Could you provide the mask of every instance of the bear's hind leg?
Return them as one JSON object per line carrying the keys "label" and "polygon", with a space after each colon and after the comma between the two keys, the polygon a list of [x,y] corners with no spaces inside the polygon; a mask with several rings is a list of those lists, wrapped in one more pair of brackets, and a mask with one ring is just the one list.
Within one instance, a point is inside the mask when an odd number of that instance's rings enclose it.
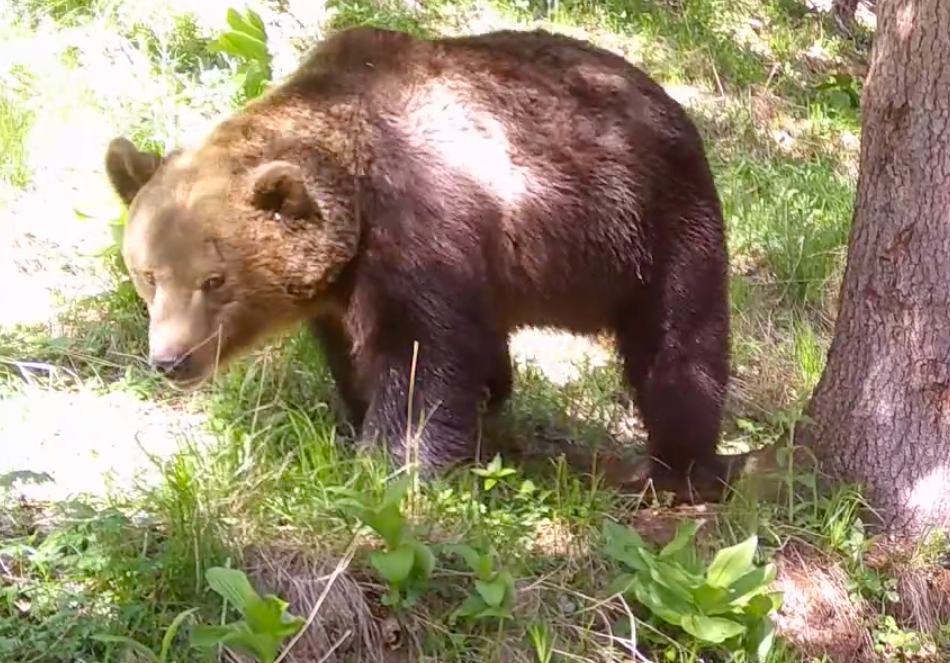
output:
{"label": "bear's hind leg", "polygon": [[647,450],[651,460],[650,476],[660,487],[678,490],[687,488],[692,480],[703,484],[720,479],[723,469],[717,452],[723,404],[729,376],[729,317],[726,283],[727,275],[715,249],[704,255],[697,250],[695,260],[690,260],[688,246],[684,254],[660,267],[655,284],[641,291],[641,302],[627,306],[616,329],[617,344],[624,361],[625,376],[631,386],[648,435]]}

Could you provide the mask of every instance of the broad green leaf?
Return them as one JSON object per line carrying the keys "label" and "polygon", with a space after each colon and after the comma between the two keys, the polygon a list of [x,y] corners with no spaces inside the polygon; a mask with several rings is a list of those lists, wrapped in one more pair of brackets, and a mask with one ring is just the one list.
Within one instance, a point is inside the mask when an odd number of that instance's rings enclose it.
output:
{"label": "broad green leaf", "polygon": [[605,536],[606,542],[602,550],[603,554],[623,563],[635,570],[649,572],[649,567],[644,559],[645,543],[638,533],[631,528],[609,522],[605,526]]}
{"label": "broad green leaf", "polygon": [[387,504],[375,510],[369,510],[364,513],[364,522],[377,532],[386,543],[389,548],[395,548],[399,543],[406,520],[396,504]]}
{"label": "broad green leaf", "polygon": [[481,555],[473,548],[466,544],[449,544],[445,549],[450,552],[454,552],[463,558],[469,568],[476,573],[480,570]]}
{"label": "broad green leaf", "polygon": [[496,454],[493,458],[488,467],[488,469],[494,473],[502,468],[502,459],[500,454]]}
{"label": "broad green leaf", "polygon": [[731,584],[751,570],[758,540],[757,535],[754,534],[741,543],[719,550],[708,568],[706,575],[707,580],[712,586],[726,588]]}
{"label": "broad green leaf", "polygon": [[694,600],[699,609],[703,614],[714,615],[733,611],[733,609],[729,602],[730,595],[728,590],[723,588],[717,587],[704,583],[694,589],[693,594]]}
{"label": "broad green leaf", "polygon": [[381,506],[392,506],[398,508],[401,502],[410,488],[412,479],[410,475],[406,474],[402,474],[387,487],[382,501]]}
{"label": "broad green leaf", "polygon": [[466,617],[476,615],[488,606],[485,603],[479,594],[470,594],[456,610],[450,615],[450,621],[454,622],[459,617]]}
{"label": "broad green leaf", "polygon": [[412,576],[418,579],[428,579],[431,575],[435,566],[435,556],[429,547],[423,543],[414,539],[407,542],[414,552],[414,561],[412,569]]}
{"label": "broad green leaf", "polygon": [[245,573],[239,570],[221,567],[212,567],[207,570],[205,576],[210,588],[233,604],[238,611],[244,614],[248,605],[260,599],[258,594],[249,582]]}
{"label": "broad green leaf", "polygon": [[181,612],[175,618],[169,626],[163,638],[159,655],[160,662],[163,663],[167,660],[168,653],[175,635],[183,622],[192,614],[196,612],[199,608],[195,607]]}
{"label": "broad green leaf", "polygon": [[153,663],[158,663],[158,659],[152,651],[142,644],[135,640],[127,636],[110,634],[95,634],[90,637],[96,640],[106,643],[124,644],[132,648],[142,656]]}
{"label": "broad green leaf", "polygon": [[229,31],[218,36],[216,41],[220,47],[229,53],[250,60],[262,62],[269,62],[270,59],[265,44],[261,41],[243,33],[233,31]]}
{"label": "broad green leaf", "polygon": [[500,582],[505,586],[508,593],[513,595],[515,590],[515,581],[513,576],[508,569],[502,569],[498,574],[498,581]]}
{"label": "broad green leaf", "polygon": [[774,643],[775,628],[770,618],[763,618],[756,626],[750,634],[750,639],[758,660],[762,662],[766,661]]}
{"label": "broad green leaf", "polygon": [[479,557],[478,565],[476,569],[475,569],[477,577],[484,579],[491,577],[494,569],[494,564],[490,555],[484,554]]}
{"label": "broad green leaf", "polygon": [[764,617],[780,607],[782,602],[783,594],[780,590],[754,596],[744,608],[744,614],[753,617]]}
{"label": "broad green leaf", "polygon": [[645,547],[645,542],[636,530],[628,526],[609,521],[604,525],[604,533],[605,539],[609,542],[615,542],[620,545],[626,546],[631,545],[638,547]]}
{"label": "broad green leaf", "polygon": [[700,640],[714,644],[718,644],[732,637],[740,635],[747,630],[744,625],[728,619],[697,614],[683,616],[681,624],[683,630]]}
{"label": "broad green leaf", "polygon": [[692,588],[702,583],[701,578],[692,578],[674,563],[658,563],[648,557],[643,557],[650,569],[648,573],[654,581],[670,590],[686,602],[693,602]]}
{"label": "broad green leaf", "polygon": [[248,605],[246,613],[246,620],[250,628],[254,633],[267,635],[280,640],[296,633],[306,621],[302,617],[289,615],[286,611],[288,604],[277,596],[269,594],[263,598]]}
{"label": "broad green leaf", "polygon": [[758,594],[767,590],[775,576],[775,567],[771,563],[762,567],[756,568],[738,579],[729,586],[728,591],[730,596],[729,604],[733,606],[742,606]]}
{"label": "broad green leaf", "polygon": [[[195,646],[201,648],[208,648],[216,646],[224,642],[226,638],[231,637],[233,631],[237,628],[248,629],[246,623],[242,622],[238,622],[226,625],[208,625],[200,624],[193,626],[190,632],[190,642]],[[237,624],[242,624],[238,628]]]}
{"label": "broad green leaf", "polygon": [[679,625],[684,616],[694,612],[694,608],[688,603],[682,600],[667,589],[639,574],[633,580],[631,588],[637,601],[652,611],[655,615],[672,624]]}
{"label": "broad green leaf", "polygon": [[608,596],[611,596],[619,593],[621,594],[625,594],[629,591],[636,576],[634,574],[626,573],[619,576],[609,584],[606,591]]}
{"label": "broad green leaf", "polygon": [[248,20],[234,9],[230,7],[227,10],[227,22],[234,30],[245,33],[263,42],[266,40],[266,34],[262,26],[255,25],[252,21]]}
{"label": "broad green leaf", "polygon": [[249,100],[258,97],[264,92],[266,85],[270,78],[270,73],[269,68],[267,68],[256,61],[253,61],[248,63],[244,69],[244,81],[243,86],[245,95]]}
{"label": "broad green leaf", "polygon": [[488,605],[496,607],[501,605],[505,597],[507,588],[503,580],[497,580],[490,582],[479,580],[475,580],[475,587],[479,594]]}
{"label": "broad green leaf", "polygon": [[673,539],[663,547],[659,554],[661,558],[670,556],[677,552],[689,544],[701,525],[700,521],[696,520],[682,520],[678,522]]}
{"label": "broad green leaf", "polygon": [[280,649],[280,640],[264,634],[252,632],[245,621],[241,621],[223,626],[196,626],[192,631],[192,642],[198,646],[209,646],[205,643],[210,642],[214,645],[221,644],[237,649],[254,656],[262,663],[273,663]]}
{"label": "broad green leaf", "polygon": [[415,551],[411,546],[404,544],[393,550],[386,551],[382,550],[374,551],[371,555],[371,563],[388,582],[401,585],[407,579],[412,568],[415,558]]}
{"label": "broad green leaf", "polygon": [[478,616],[483,617],[511,618],[512,616],[510,609],[503,607],[488,606],[481,610]]}
{"label": "broad green leaf", "polygon": [[249,7],[245,9],[245,16],[250,24],[256,27],[266,37],[266,28],[264,23],[258,13]]}

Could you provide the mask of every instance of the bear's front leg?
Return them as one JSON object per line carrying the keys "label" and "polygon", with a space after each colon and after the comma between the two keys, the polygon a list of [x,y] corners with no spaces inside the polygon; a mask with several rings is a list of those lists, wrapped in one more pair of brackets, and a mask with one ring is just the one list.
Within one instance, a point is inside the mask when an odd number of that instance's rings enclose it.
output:
{"label": "bear's front leg", "polygon": [[409,459],[416,459],[421,476],[430,476],[460,462],[471,459],[476,436],[480,402],[484,397],[483,365],[473,355],[444,342],[428,343],[423,339],[419,342],[414,371],[411,342],[405,351],[377,355],[373,363],[374,376],[370,402],[361,437],[363,444],[386,444],[393,464],[400,465],[407,461],[407,450],[413,452]]}
{"label": "bear's front leg", "polygon": [[[471,459],[474,453],[480,406],[488,386],[495,400],[503,401],[510,388],[507,378],[510,364],[500,361],[507,358],[507,338],[494,330],[489,310],[478,305],[478,296],[448,298],[428,293],[428,298],[412,300],[407,304],[375,300],[372,307],[358,303],[354,308],[365,336],[354,347],[354,364],[366,394],[368,406],[360,439],[365,444],[387,444],[392,462],[398,465],[405,463],[407,449],[416,452],[420,474],[429,476],[459,462]],[[414,342],[419,345],[414,358]]]}
{"label": "bear's front leg", "polygon": [[310,331],[322,349],[328,368],[335,383],[337,391],[350,419],[353,428],[358,431],[361,429],[367,408],[367,404],[355,381],[353,365],[351,358],[352,345],[341,325],[334,320],[314,319],[309,321]]}

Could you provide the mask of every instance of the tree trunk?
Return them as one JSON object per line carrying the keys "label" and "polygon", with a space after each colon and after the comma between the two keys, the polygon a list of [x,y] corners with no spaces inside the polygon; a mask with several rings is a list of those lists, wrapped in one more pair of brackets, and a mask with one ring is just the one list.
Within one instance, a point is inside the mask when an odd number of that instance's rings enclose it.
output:
{"label": "tree trunk", "polygon": [[825,371],[805,411],[814,424],[802,427],[804,443],[811,446],[823,468],[835,480],[863,482],[872,504],[890,530],[921,535],[926,527],[950,524],[950,0],[881,0],[871,64],[864,89],[860,173],[838,317]]}

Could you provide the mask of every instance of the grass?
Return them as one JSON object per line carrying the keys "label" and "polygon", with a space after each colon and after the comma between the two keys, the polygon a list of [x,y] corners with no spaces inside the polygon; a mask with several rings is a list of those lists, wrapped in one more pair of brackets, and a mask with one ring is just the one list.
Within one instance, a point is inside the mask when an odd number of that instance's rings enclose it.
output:
{"label": "grass", "polygon": [[[0,177],[27,197],[31,163],[51,172],[41,183],[82,183],[52,211],[36,215],[37,233],[96,227],[107,254],[87,258],[108,277],[108,289],[74,298],[54,323],[0,328],[0,385],[8,399],[45,391],[122,393],[204,416],[209,437],[182,437],[176,453],[155,460],[161,479],[107,499],[82,496],[38,508],[7,497],[0,515],[0,661],[122,661],[120,649],[92,638],[97,633],[125,634],[157,652],[166,629],[180,611],[197,606],[196,621],[221,624],[233,616],[205,580],[213,566],[243,567],[259,586],[277,590],[304,617],[323,599],[312,626],[291,650],[288,661],[397,660],[409,650],[439,661],[620,661],[631,642],[660,661],[747,660],[747,644],[728,653],[658,619],[645,600],[605,601],[611,584],[628,568],[622,558],[604,553],[609,522],[634,526],[649,543],[666,544],[683,516],[703,523],[687,550],[707,566],[719,549],[756,541],[756,564],[775,563],[787,605],[769,661],[861,660],[862,634],[887,656],[947,654],[947,639],[932,619],[941,610],[915,600],[915,577],[943,578],[935,569],[944,543],[906,553],[867,540],[860,515],[861,495],[850,485],[819,493],[816,477],[793,466],[778,470],[788,489],[775,501],[761,500],[749,485],[719,509],[670,511],[659,496],[622,496],[552,453],[643,439],[630,408],[615,396],[622,384],[615,364],[581,366],[565,384],[537,366],[521,365],[513,403],[496,430],[485,432],[506,450],[500,463],[464,469],[426,485],[401,505],[409,538],[390,541],[364,528],[347,495],[379,504],[389,483],[383,462],[355,456],[334,414],[335,397],[318,349],[301,331],[240,362],[208,389],[188,398],[171,391],[143,367],[146,316],[109,247],[109,226],[121,213],[101,174],[101,146],[117,132],[166,148],[198,131],[242,100],[237,62],[210,47],[229,5],[210,3],[197,15],[183,2],[33,0],[3,7],[11,21],[2,34],[12,54],[0,100]],[[855,188],[859,118],[855,98],[870,34],[847,40],[835,35],[827,18],[791,0],[579,1],[475,1],[409,3],[336,0],[302,30],[282,18],[276,73],[286,72],[301,49],[327,29],[369,23],[434,35],[534,24],[590,38],[638,62],[685,101],[703,131],[726,213],[733,261],[735,381],[728,408],[725,446],[744,449],[768,442],[793,443],[788,431],[821,373],[832,326]],[[398,556],[400,541],[415,541],[436,556],[431,575],[406,586],[416,602],[394,595],[381,549]],[[506,618],[456,614],[471,596],[496,597],[511,581],[517,589],[496,607]],[[216,653],[192,648],[183,634],[172,642],[172,661],[210,661]],[[478,575],[450,545],[465,544],[494,566]],[[83,141],[68,153],[47,134]],[[332,585],[325,580],[341,560],[349,560]],[[0,472],[0,483],[31,478]],[[521,453],[509,454],[504,441],[517,441]],[[58,195],[39,187],[37,201]]]}

